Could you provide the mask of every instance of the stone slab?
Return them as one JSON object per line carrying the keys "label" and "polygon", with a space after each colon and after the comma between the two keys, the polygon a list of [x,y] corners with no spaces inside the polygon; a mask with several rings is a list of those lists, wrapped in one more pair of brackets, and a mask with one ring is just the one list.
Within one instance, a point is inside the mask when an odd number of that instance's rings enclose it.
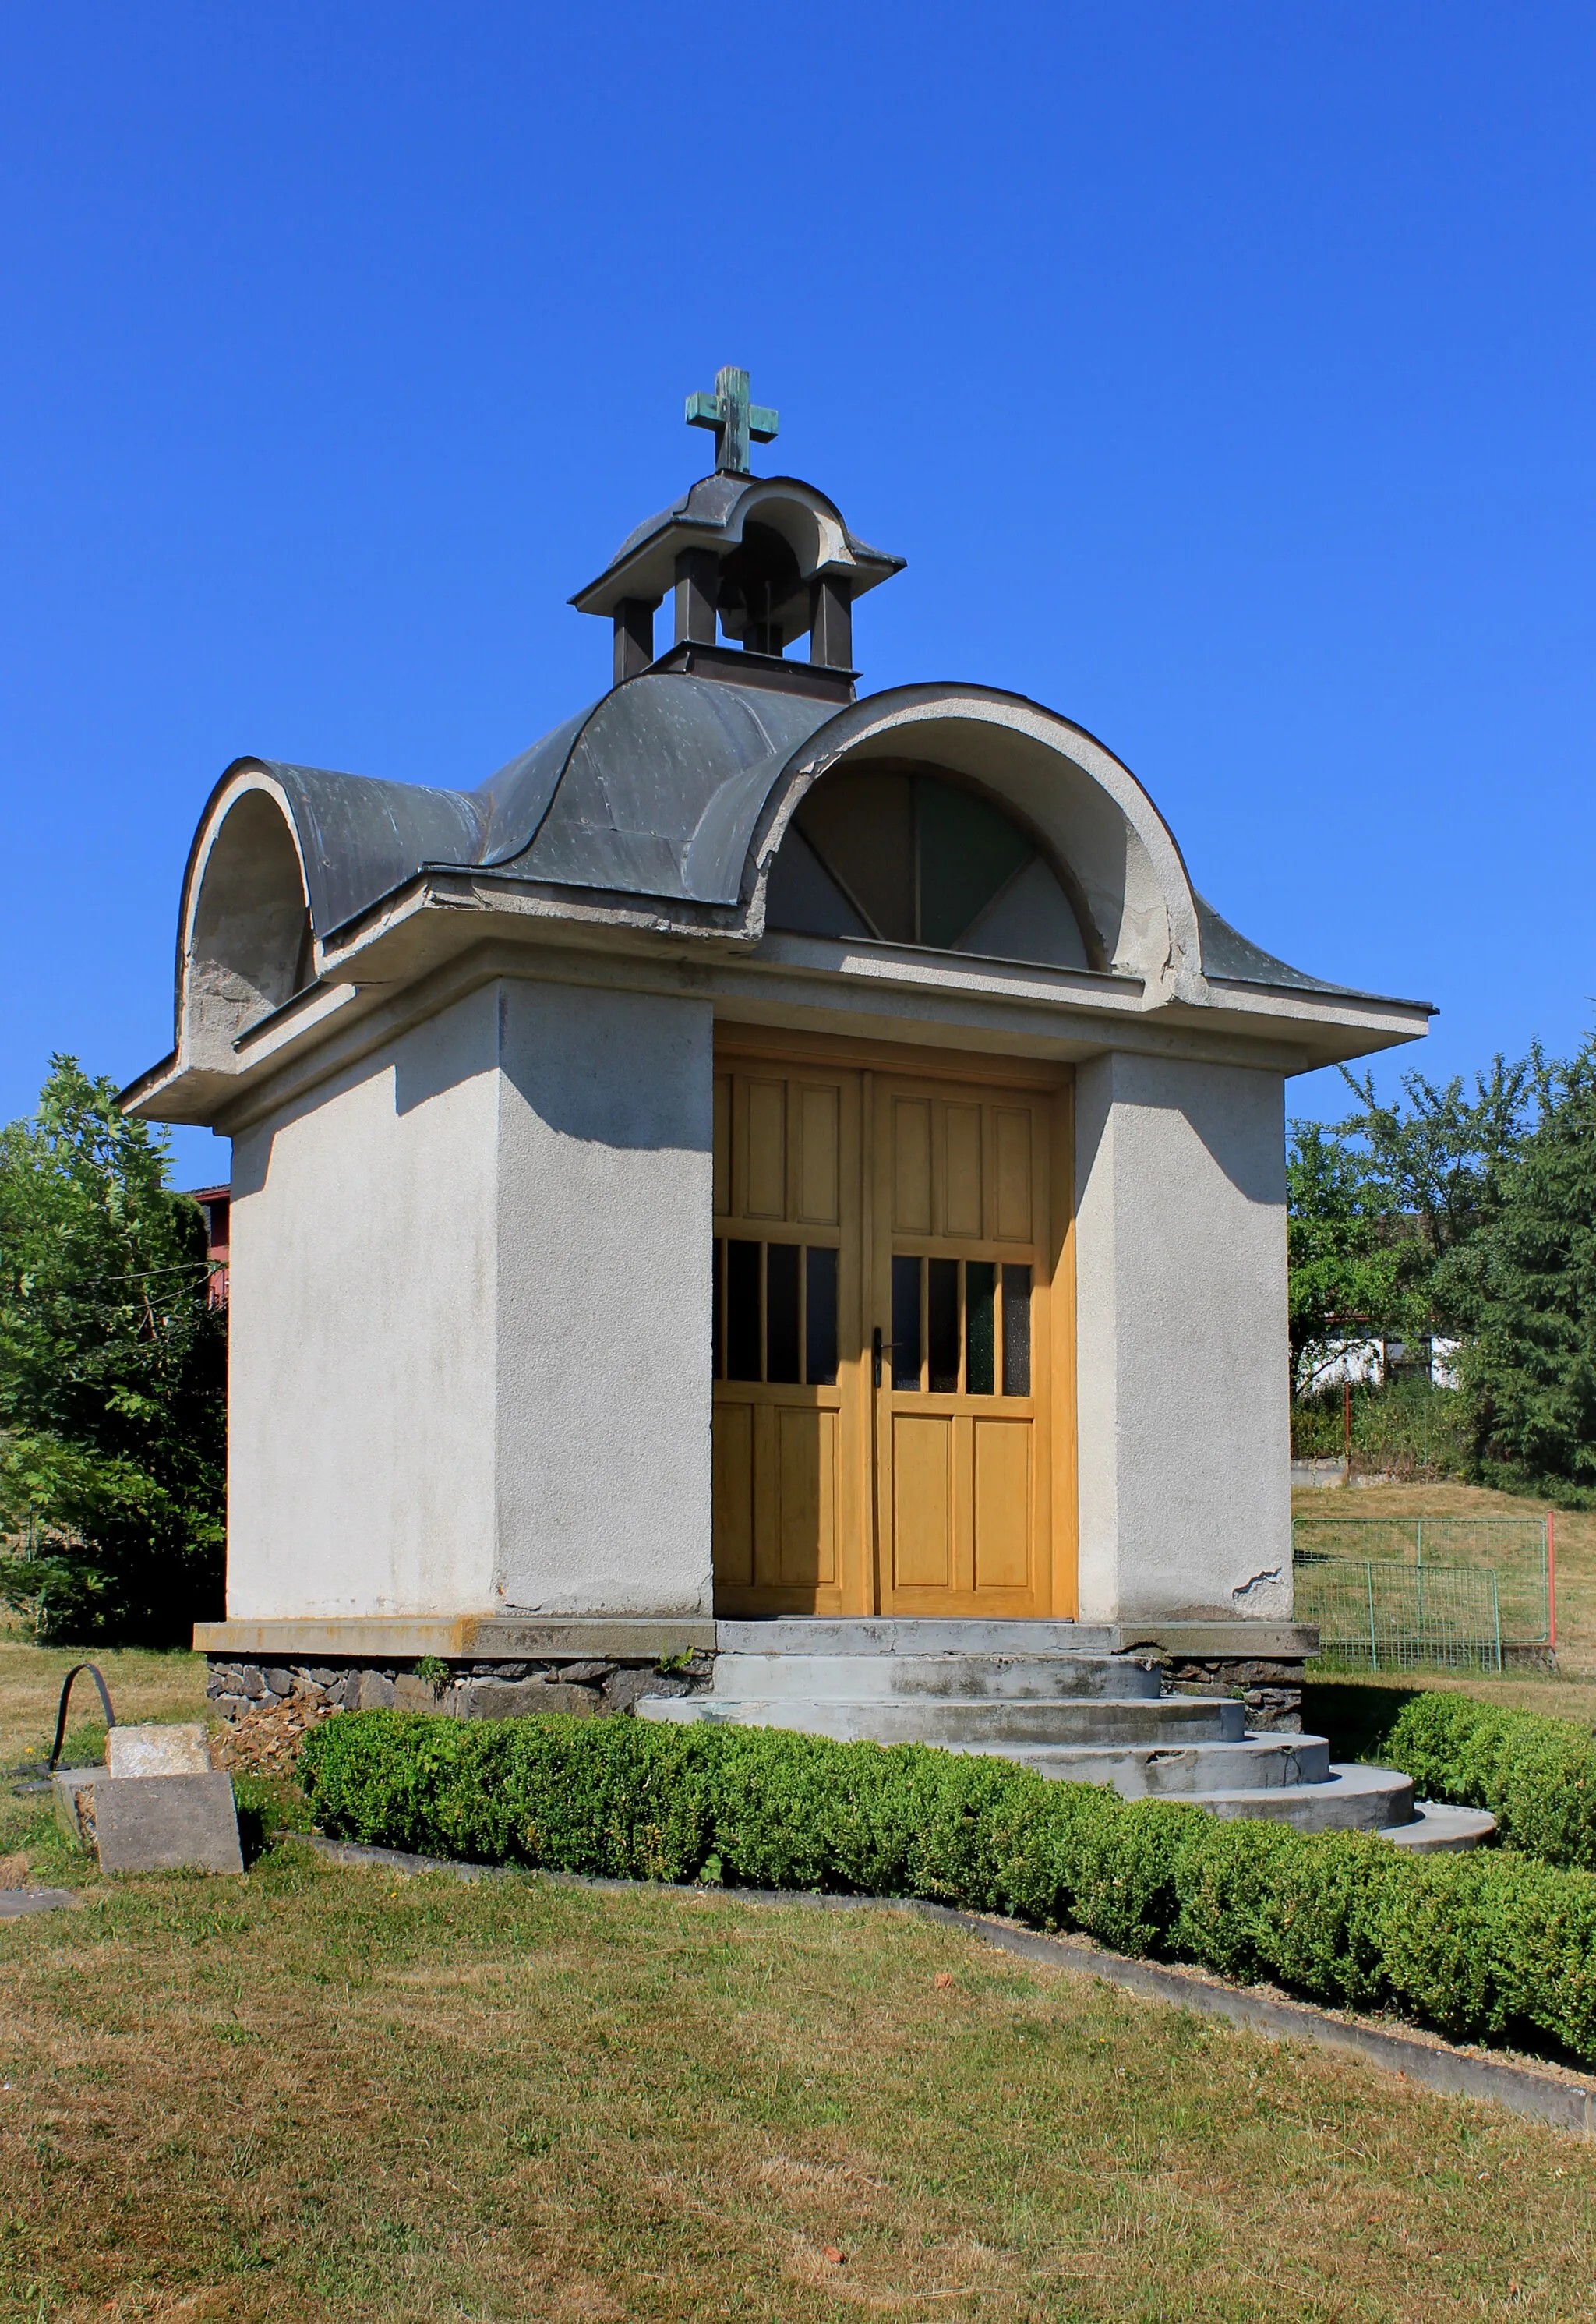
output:
{"label": "stone slab", "polygon": [[793,1618],[730,1622],[684,1617],[483,1615],[474,1616],[236,1620],[195,1625],[195,1650],[264,1665],[333,1658],[390,1665],[433,1655],[446,1660],[527,1657],[648,1659],[693,1651],[813,1651],[823,1624],[834,1636],[827,1652],[1160,1652],[1195,1655],[1302,1659],[1317,1652],[1318,1636],[1313,1626],[1265,1620],[1180,1619],[1093,1624],[1065,1622],[952,1622],[899,1618]]}
{"label": "stone slab", "polygon": [[1298,1661],[1318,1652],[1318,1632],[1313,1626],[1258,1619],[1149,1618],[1139,1622],[1079,1623],[1074,1621],[893,1617],[785,1617],[720,1621],[715,1642],[724,1654],[878,1655],[1171,1655],[1194,1658],[1231,1658]]}
{"label": "stone slab", "polygon": [[57,1889],[25,1890],[0,1889],[0,1921],[78,1906],[84,1901],[71,1892]]}
{"label": "stone slab", "polygon": [[[1215,1785],[1196,1790],[1188,1800],[1225,1820],[1257,1818],[1287,1822],[1305,1833],[1351,1830],[1388,1834],[1390,1828],[1408,1826],[1413,1817],[1413,1786],[1411,1779],[1398,1771],[1357,1763],[1326,1763],[1326,1776],[1285,1785],[1266,1794],[1250,1788]],[[1320,1738],[1282,1738],[1284,1741],[1313,1741]]]}
{"label": "stone slab", "polygon": [[180,1869],[240,1874],[244,1870],[231,1779],[224,1773],[102,1778],[94,1786],[94,1820],[101,1868],[106,1874]]}
{"label": "stone slab", "polygon": [[470,1624],[470,1650],[476,1658],[547,1657],[610,1661],[650,1660],[715,1648],[717,1626],[713,1619],[680,1617],[637,1618],[608,1617],[549,1618],[498,1616]]}
{"label": "stone slab", "polygon": [[106,1763],[109,1775],[118,1780],[162,1775],[208,1775],[213,1772],[202,1722],[161,1725],[115,1725],[106,1733]]}
{"label": "stone slab", "polygon": [[593,1716],[598,1708],[597,1696],[591,1691],[553,1680],[531,1678],[517,1682],[478,1679],[458,1692],[465,1699],[457,1715],[467,1718],[503,1719],[558,1712],[581,1717]]}

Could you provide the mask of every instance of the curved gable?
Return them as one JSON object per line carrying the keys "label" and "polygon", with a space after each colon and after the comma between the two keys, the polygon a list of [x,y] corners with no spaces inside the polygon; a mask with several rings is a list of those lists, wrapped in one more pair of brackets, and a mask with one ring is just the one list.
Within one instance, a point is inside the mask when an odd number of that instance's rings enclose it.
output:
{"label": "curved gable", "polygon": [[229,1072],[235,1065],[234,1043],[247,1028],[281,1006],[313,976],[314,941],[305,869],[291,813],[281,785],[254,771],[224,783],[202,827],[191,859],[180,943],[178,1045],[195,1066]]}
{"label": "curved gable", "polygon": [[[990,803],[1029,839],[1043,867],[1060,886],[1078,929],[1086,964],[1141,976],[1153,1001],[1184,990],[1197,998],[1201,988],[1201,939],[1195,899],[1178,848],[1147,793],[1119,761],[1081,729],[1021,698],[977,688],[914,687],[872,696],[835,716],[789,761],[768,798],[745,869],[754,922],[775,928],[769,883],[793,825],[807,848],[826,859],[805,829],[804,801],[827,778],[909,766]],[[973,925],[948,949],[988,949],[1000,932]],[[780,899],[791,882],[786,873],[775,892]],[[867,903],[858,916],[866,927],[873,918]],[[814,886],[807,862],[798,874]]]}

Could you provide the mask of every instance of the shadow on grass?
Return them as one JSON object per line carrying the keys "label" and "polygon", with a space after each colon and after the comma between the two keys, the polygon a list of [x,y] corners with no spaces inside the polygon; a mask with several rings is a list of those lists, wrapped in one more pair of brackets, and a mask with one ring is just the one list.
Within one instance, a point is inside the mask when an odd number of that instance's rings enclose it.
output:
{"label": "shadow on grass", "polygon": [[297,1833],[309,1833],[314,1826],[303,1793],[292,1779],[239,1773],[233,1779],[242,1854],[247,1870],[284,1838]]}
{"label": "shadow on grass", "polygon": [[1308,1680],[1303,1690],[1303,1725],[1305,1731],[1328,1738],[1332,1760],[1379,1762],[1380,1749],[1400,1711],[1416,1692],[1423,1692],[1422,1683],[1398,1685],[1375,1682]]}

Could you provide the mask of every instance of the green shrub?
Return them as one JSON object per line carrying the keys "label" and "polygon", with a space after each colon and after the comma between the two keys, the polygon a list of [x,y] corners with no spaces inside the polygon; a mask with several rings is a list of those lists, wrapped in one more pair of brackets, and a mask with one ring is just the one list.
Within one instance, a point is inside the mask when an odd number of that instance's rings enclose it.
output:
{"label": "green shrub", "polygon": [[[1388,1474],[1407,1481],[1472,1475],[1475,1463],[1467,1403],[1455,1389],[1439,1388],[1421,1375],[1381,1386],[1356,1385],[1352,1400],[1352,1449],[1353,1472]],[[1341,1458],[1345,1449],[1343,1390],[1339,1385],[1292,1399],[1291,1444],[1293,1459]]]}
{"label": "green shrub", "polygon": [[1573,1720],[1484,1703],[1458,1693],[1435,1692],[1410,1695],[1369,1755],[1412,1776],[1418,1794],[1487,1809],[1496,1816],[1503,1841],[1554,1866],[1596,1872],[1596,1744],[1588,1729]]}
{"label": "green shrub", "polygon": [[1462,2038],[1513,2036],[1596,2063],[1596,1878],[1505,1853],[1413,1858],[1363,1834],[1302,1835],[1278,1823],[1217,1821],[1204,1811],[1048,1781],[1008,1763],[913,1746],[844,1745],[785,1732],[552,1718],[466,1723],[374,1711],[340,1715],[308,1738],[300,1766],[314,1813],[330,1833],[416,1852],[599,1876],[913,1896],[1010,1914],[1045,1929],[1080,1929],[1121,1951],[1185,1960],[1240,1979],[1265,1978],[1333,2006],[1395,2009]]}

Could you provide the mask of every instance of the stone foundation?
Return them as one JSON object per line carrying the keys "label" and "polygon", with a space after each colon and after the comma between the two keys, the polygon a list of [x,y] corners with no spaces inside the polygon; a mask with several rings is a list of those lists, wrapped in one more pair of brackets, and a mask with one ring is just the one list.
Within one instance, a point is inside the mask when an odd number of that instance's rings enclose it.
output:
{"label": "stone foundation", "polygon": [[448,1664],[443,1674],[419,1675],[412,1663],[392,1662],[374,1665],[362,1662],[263,1664],[210,1656],[207,1694],[215,1710],[235,1724],[292,1702],[318,1717],[342,1709],[391,1708],[462,1718],[494,1718],[557,1711],[584,1716],[630,1712],[639,1694],[650,1692],[671,1695],[691,1693],[709,1681],[714,1655],[701,1651],[663,1662],[656,1658],[501,1660]]}
{"label": "stone foundation", "polygon": [[1247,1728],[1255,1732],[1302,1733],[1304,1669],[1302,1661],[1214,1656],[1168,1656],[1161,1663],[1165,1692],[1213,1698],[1242,1699],[1247,1706]]}
{"label": "stone foundation", "polygon": [[[290,1766],[302,1734],[338,1710],[383,1707],[457,1718],[501,1718],[557,1711],[581,1717],[630,1714],[641,1694],[686,1696],[706,1691],[712,1683],[715,1651],[700,1646],[684,1653],[597,1656],[544,1654],[512,1658],[438,1658],[427,1675],[417,1674],[416,1658],[334,1657],[276,1662],[210,1655],[207,1697],[232,1730],[225,1754],[233,1765],[277,1772]],[[1160,1660],[1165,1692],[1244,1701],[1250,1731],[1302,1732],[1303,1659],[1190,1653],[1167,1641],[1148,1646]]]}

